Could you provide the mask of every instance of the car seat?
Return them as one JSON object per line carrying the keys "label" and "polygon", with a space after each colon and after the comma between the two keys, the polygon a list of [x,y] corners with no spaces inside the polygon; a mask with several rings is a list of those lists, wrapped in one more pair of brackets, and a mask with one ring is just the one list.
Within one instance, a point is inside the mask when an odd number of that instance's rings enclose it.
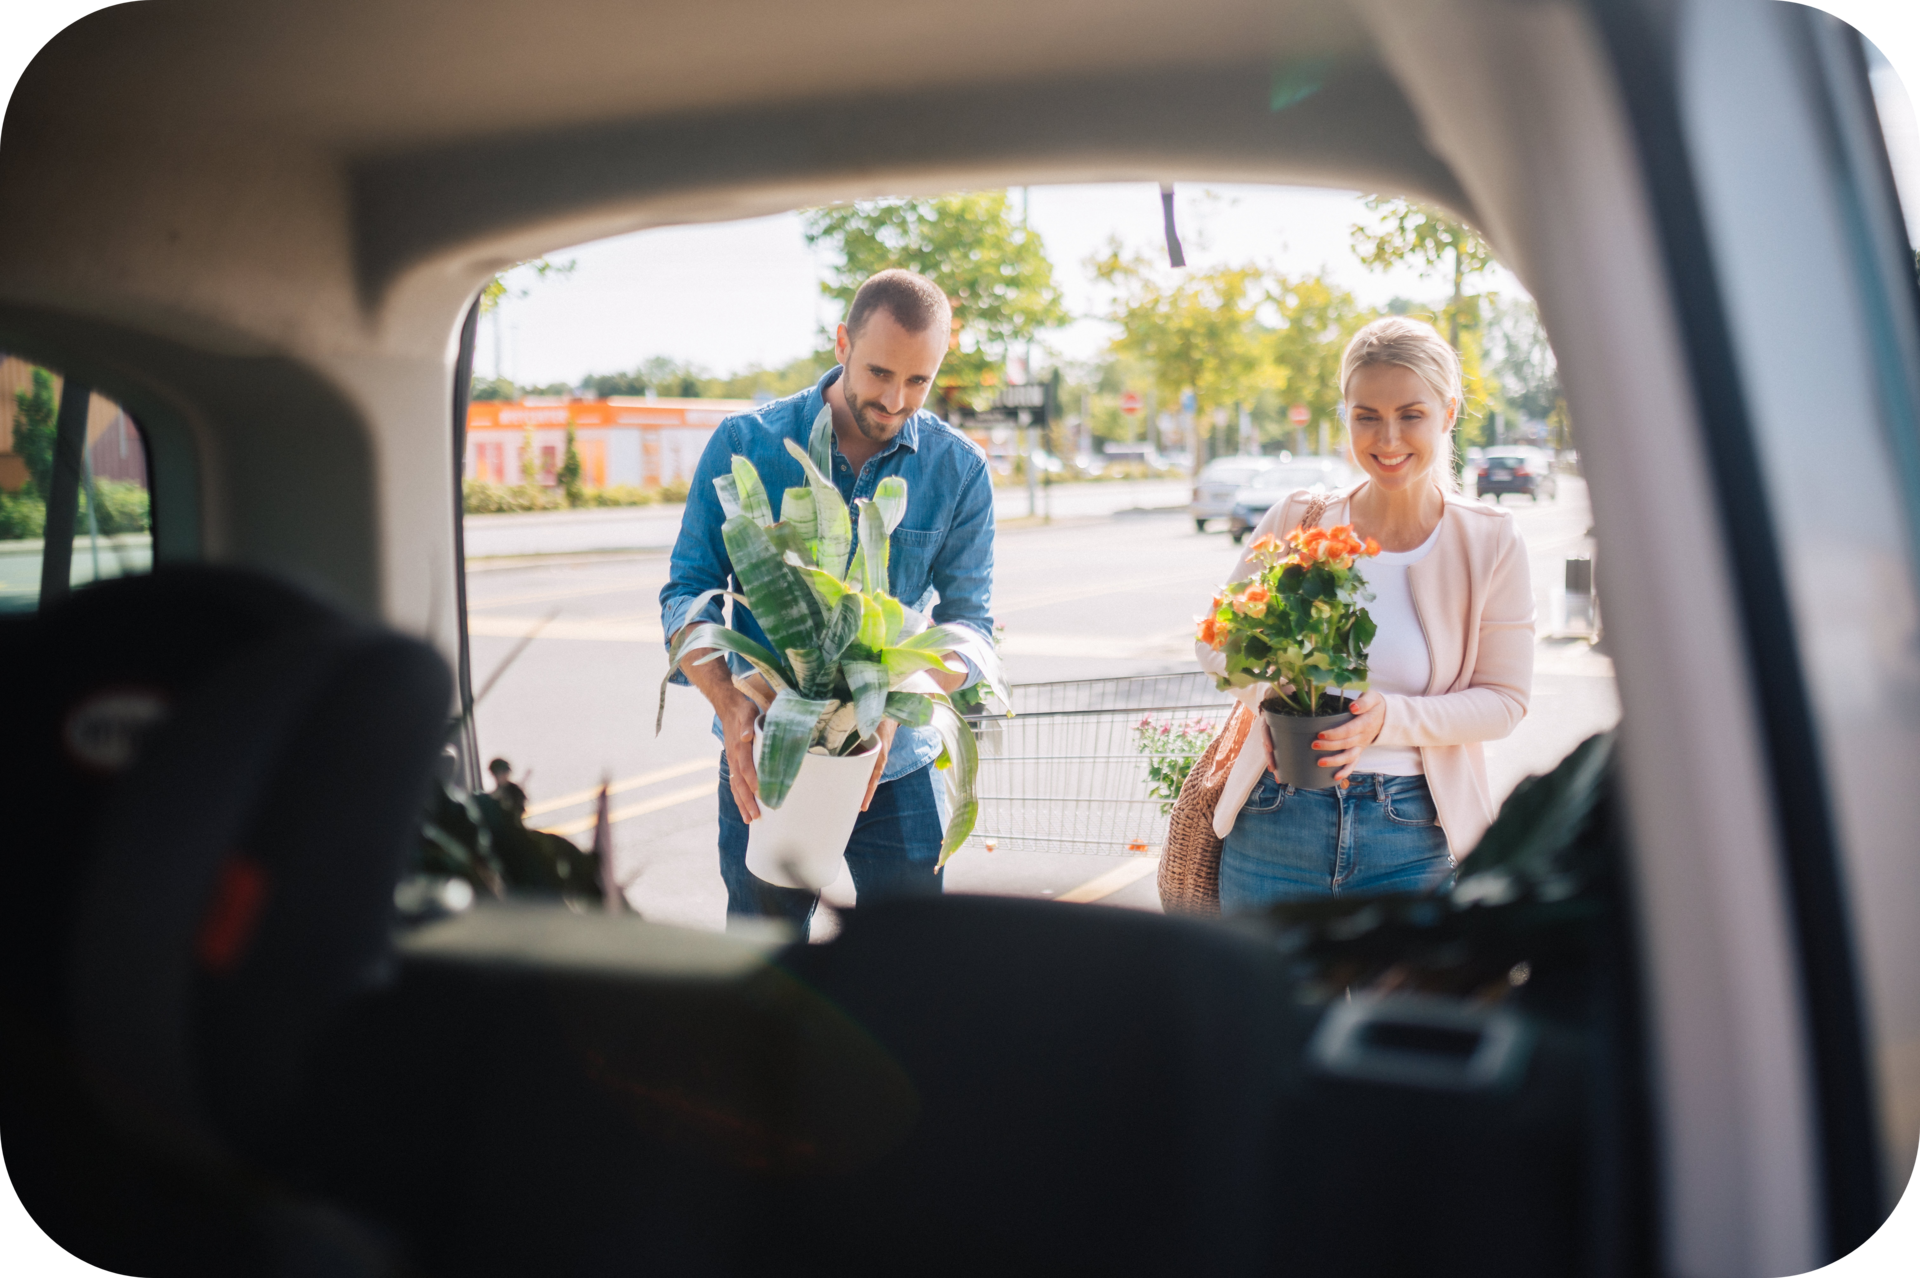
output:
{"label": "car seat", "polygon": [[343,1004],[380,979],[389,951],[393,889],[446,728],[452,681],[440,658],[420,643],[355,622],[305,593],[252,571],[183,566],[85,588],[43,614],[0,631],[0,666],[14,675],[15,708],[0,747],[0,783],[9,797],[8,892],[0,901],[1,1130],[9,1172],[29,1212],[61,1246],[99,1267],[136,1274],[380,1272],[390,1263],[382,1244],[360,1225],[283,1183],[272,1171],[304,1087],[307,1048]]}

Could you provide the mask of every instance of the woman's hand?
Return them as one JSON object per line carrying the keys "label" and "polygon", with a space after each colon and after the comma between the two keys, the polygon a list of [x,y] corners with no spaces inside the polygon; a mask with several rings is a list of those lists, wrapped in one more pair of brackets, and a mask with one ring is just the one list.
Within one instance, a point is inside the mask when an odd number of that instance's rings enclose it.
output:
{"label": "woman's hand", "polygon": [[1323,768],[1338,768],[1335,777],[1337,784],[1344,788],[1364,749],[1376,740],[1384,726],[1385,710],[1384,698],[1377,692],[1370,691],[1353,701],[1351,708],[1352,718],[1346,723],[1323,732],[1311,743],[1314,750],[1328,752],[1316,763]]}

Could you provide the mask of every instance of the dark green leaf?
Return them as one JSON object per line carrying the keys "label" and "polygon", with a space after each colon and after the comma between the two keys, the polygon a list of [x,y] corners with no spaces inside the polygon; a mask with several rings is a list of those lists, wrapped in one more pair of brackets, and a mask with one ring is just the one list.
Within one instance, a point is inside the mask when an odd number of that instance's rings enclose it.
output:
{"label": "dark green leaf", "polygon": [[818,599],[801,576],[801,571],[785,561],[763,527],[746,515],[729,519],[722,527],[723,540],[755,619],[780,651],[814,646],[824,620]]}

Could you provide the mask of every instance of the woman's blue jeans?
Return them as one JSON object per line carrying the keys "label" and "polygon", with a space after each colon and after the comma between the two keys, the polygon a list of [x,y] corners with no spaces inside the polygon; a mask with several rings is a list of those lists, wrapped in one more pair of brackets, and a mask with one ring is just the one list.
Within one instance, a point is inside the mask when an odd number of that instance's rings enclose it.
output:
{"label": "woman's blue jeans", "polygon": [[[845,854],[859,901],[866,903],[889,896],[941,894],[942,882],[936,871],[943,839],[943,825],[936,799],[931,765],[878,785],[869,808],[858,817]],[[749,826],[741,817],[730,788],[730,772],[724,753],[720,761],[718,793],[720,870],[727,889],[729,921],[742,915],[788,919],[805,935],[820,894],[767,883],[751,873],[745,864]]]}
{"label": "woman's blue jeans", "polygon": [[1447,883],[1455,868],[1425,777],[1352,773],[1349,787],[1309,790],[1280,785],[1268,771],[1249,797],[1221,851],[1219,889],[1223,913],[1256,909],[1274,902],[1346,895],[1426,891]]}

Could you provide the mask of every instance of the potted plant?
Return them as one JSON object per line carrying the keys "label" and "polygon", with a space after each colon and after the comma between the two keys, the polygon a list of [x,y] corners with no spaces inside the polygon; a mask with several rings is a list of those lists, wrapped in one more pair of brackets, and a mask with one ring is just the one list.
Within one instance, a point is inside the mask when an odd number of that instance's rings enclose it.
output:
{"label": "potted plant", "polygon": [[948,659],[963,651],[993,688],[1006,687],[992,644],[964,627],[937,626],[889,593],[889,536],[906,511],[908,487],[900,477],[887,477],[852,513],[828,476],[832,450],[831,418],[823,409],[806,450],[787,442],[808,482],[785,491],[777,521],[766,489],[751,462],[735,455],[731,474],[714,480],[723,510],[722,534],[741,593],[712,589],[695,600],[694,612],[722,594],[749,609],[774,646],[769,648],[727,625],[709,622],[685,629],[669,653],[669,672],[686,652],[713,648],[706,661],[730,652],[746,659],[772,692],[757,728],[756,759],[761,816],[749,825],[748,869],[768,883],[818,890],[837,874],[872,769],[881,721],[937,728],[944,747],[935,765],[944,775],[951,800],[941,864],[964,842],[975,824],[977,756],[973,734],[927,672],[955,668]]}
{"label": "potted plant", "polygon": [[1251,578],[1230,584],[1213,602],[1212,610],[1200,621],[1199,638],[1225,656],[1225,674],[1217,679],[1221,689],[1271,685],[1261,705],[1271,738],[1277,775],[1284,784],[1312,790],[1333,785],[1334,770],[1317,766],[1323,754],[1310,747],[1320,733],[1349,720],[1348,699],[1367,689],[1367,651],[1376,627],[1362,604],[1372,599],[1356,561],[1379,553],[1377,542],[1356,537],[1350,524],[1333,528],[1297,527],[1282,540],[1263,534],[1248,550],[1258,569]]}

